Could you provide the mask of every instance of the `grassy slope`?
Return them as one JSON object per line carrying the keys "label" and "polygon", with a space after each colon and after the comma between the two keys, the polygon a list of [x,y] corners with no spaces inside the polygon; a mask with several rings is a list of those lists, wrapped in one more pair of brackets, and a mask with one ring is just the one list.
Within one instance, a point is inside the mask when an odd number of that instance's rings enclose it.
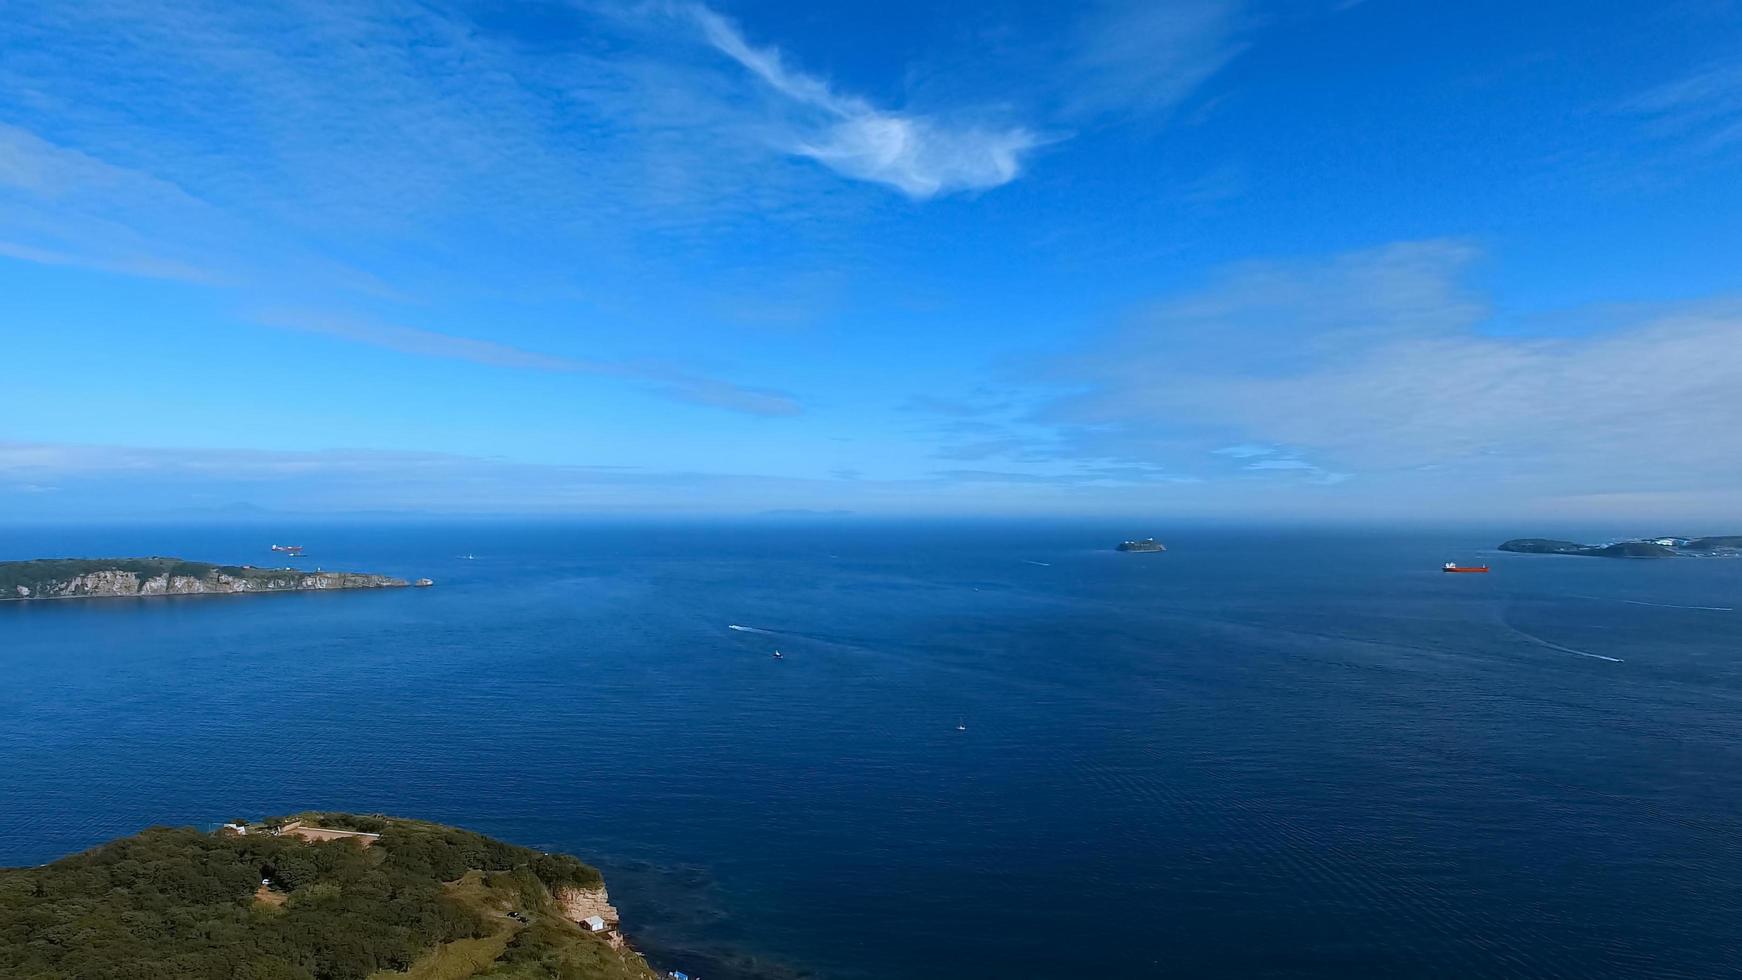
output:
{"label": "grassy slope", "polygon": [[[618,953],[602,941],[555,913],[547,890],[532,891],[523,877],[507,874],[488,875],[470,871],[462,879],[447,886],[450,893],[494,925],[494,931],[486,937],[455,940],[437,947],[403,972],[379,971],[368,980],[469,980],[474,977],[501,980],[650,980],[655,976],[636,956]],[[510,909],[525,912],[532,921],[525,925],[505,916]]]}
{"label": "grassy slope", "polygon": [[513,895],[490,888],[481,872],[470,871],[459,881],[447,886],[450,893],[464,904],[482,913],[493,931],[487,936],[454,940],[436,947],[413,964],[405,972],[378,971],[370,976],[370,980],[391,980],[396,977],[411,980],[465,980],[489,968],[503,953],[521,925],[503,914],[514,906]]}

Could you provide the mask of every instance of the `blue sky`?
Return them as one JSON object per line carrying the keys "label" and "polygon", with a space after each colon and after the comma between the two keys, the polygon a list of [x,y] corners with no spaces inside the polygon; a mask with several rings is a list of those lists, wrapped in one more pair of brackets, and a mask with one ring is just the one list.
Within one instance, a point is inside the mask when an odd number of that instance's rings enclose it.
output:
{"label": "blue sky", "polygon": [[880,514],[1076,514],[1256,518],[1719,520],[1742,504],[1742,4],[1712,0],[1644,4],[1167,1],[1162,3],[367,3],[22,2],[0,23],[0,512],[18,519],[194,513],[243,505],[298,512],[738,513],[801,508]]}

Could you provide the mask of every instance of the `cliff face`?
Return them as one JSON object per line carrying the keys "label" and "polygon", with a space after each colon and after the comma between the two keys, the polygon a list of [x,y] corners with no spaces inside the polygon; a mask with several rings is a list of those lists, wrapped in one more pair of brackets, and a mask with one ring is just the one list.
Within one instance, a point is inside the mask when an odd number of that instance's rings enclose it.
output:
{"label": "cliff face", "polygon": [[620,916],[616,908],[609,903],[609,897],[604,885],[595,888],[587,889],[572,887],[560,887],[554,893],[554,897],[565,918],[578,924],[591,916],[598,916],[606,922],[607,929],[602,937],[614,948],[621,950],[627,948],[619,930]]}
{"label": "cliff face", "polygon": [[29,584],[13,583],[9,595],[0,594],[0,599],[33,599],[89,597],[117,597],[351,589],[401,587],[408,585],[405,580],[378,575],[338,572],[314,572],[249,570],[244,574],[235,574],[215,568],[201,575],[163,573],[154,575],[118,568],[86,572],[61,578],[39,579]]}

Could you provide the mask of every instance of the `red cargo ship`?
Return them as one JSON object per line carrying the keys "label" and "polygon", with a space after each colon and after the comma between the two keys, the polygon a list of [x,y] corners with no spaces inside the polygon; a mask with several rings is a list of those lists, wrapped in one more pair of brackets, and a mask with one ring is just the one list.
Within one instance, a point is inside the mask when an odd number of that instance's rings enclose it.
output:
{"label": "red cargo ship", "polygon": [[1461,566],[1452,562],[1448,562],[1443,565],[1443,571],[1449,573],[1486,573],[1490,571],[1489,566],[1485,565],[1471,566]]}

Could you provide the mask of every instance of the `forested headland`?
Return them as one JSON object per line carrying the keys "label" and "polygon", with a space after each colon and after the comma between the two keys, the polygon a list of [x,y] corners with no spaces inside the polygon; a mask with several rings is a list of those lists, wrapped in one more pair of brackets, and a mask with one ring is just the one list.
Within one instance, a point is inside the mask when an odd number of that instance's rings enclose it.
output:
{"label": "forested headland", "polygon": [[0,869],[0,978],[15,980],[381,980],[406,971],[425,980],[477,977],[498,980],[645,980],[654,976],[634,953],[619,949],[564,918],[556,894],[569,889],[599,889],[603,883],[597,870],[568,855],[542,853],[455,828],[405,819],[325,813],[302,816],[320,827],[378,833],[378,838],[317,841],[271,832],[277,821],[248,827],[248,833],[157,827],[36,868]]}

